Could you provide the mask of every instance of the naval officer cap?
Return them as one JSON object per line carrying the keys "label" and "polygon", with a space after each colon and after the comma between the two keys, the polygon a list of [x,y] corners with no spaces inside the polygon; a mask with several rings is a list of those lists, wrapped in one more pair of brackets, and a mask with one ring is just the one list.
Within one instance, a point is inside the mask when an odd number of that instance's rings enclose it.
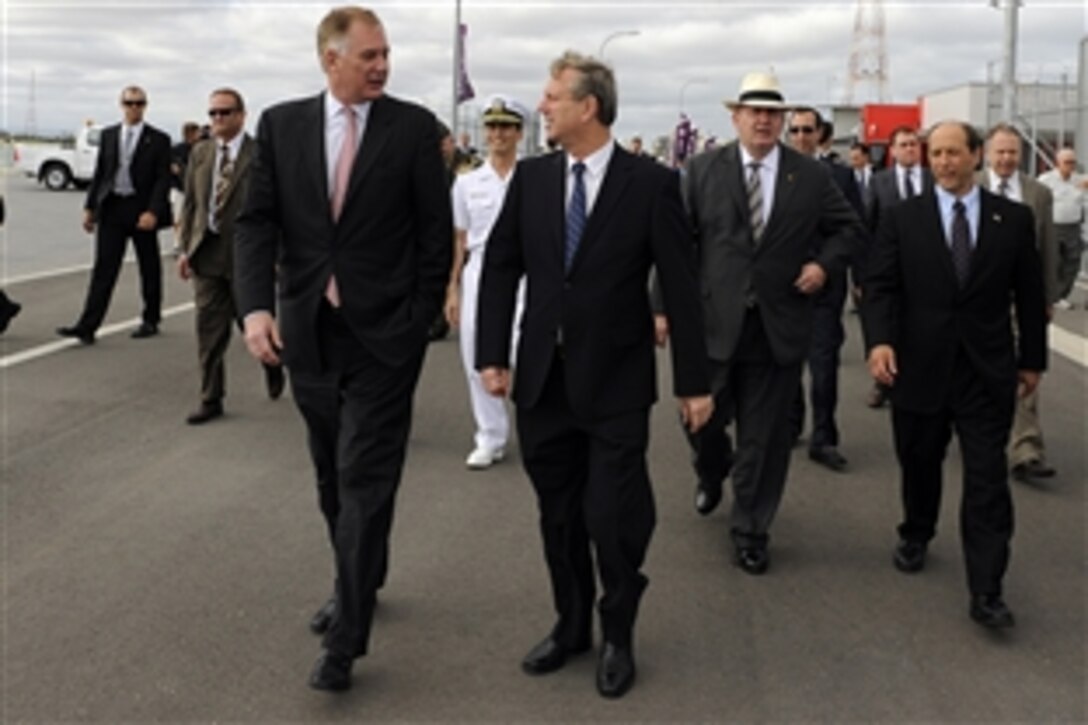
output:
{"label": "naval officer cap", "polygon": [[485,103],[485,109],[482,115],[482,121],[485,125],[490,124],[501,124],[522,126],[528,115],[528,111],[522,104],[508,96],[496,94],[489,97]]}

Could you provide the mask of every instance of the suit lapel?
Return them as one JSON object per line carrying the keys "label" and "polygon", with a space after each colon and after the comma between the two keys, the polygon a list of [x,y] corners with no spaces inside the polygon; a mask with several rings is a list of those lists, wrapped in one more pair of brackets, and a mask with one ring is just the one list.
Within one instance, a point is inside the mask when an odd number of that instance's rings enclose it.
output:
{"label": "suit lapel", "polygon": [[586,226],[572,264],[572,272],[586,253],[586,248],[592,245],[600,234],[620,199],[629,182],[632,168],[632,160],[630,155],[614,143],[611,159],[604,173],[604,177],[592,210],[587,219]]}
{"label": "suit lapel", "polygon": [[253,143],[251,138],[247,135],[245,135],[239,148],[238,156],[234,163],[234,167],[231,176],[230,183],[224,195],[224,207],[229,202],[239,185],[238,181],[242,178],[249,163],[252,157],[252,149]]}
{"label": "suit lapel", "polygon": [[[325,208],[328,208],[329,190],[325,141],[325,94],[316,95],[303,109],[297,131],[299,139],[305,139],[306,153],[301,154],[304,174],[310,178],[309,188],[318,190],[320,198],[326,200]],[[331,209],[328,215],[331,222]]]}
{"label": "suit lapel", "polygon": [[368,114],[366,124],[360,146],[353,165],[346,198],[350,199],[356,193],[361,182],[374,166],[383,146],[387,143],[392,134],[392,120],[387,99],[384,96],[373,101]]}
{"label": "suit lapel", "polygon": [[936,193],[923,194],[923,211],[919,221],[920,243],[930,245],[930,254],[936,258],[948,281],[954,288],[958,288],[959,283],[952,257],[951,247],[944,224],[941,217]]}
{"label": "suit lapel", "polygon": [[734,142],[721,151],[719,158],[725,169],[726,186],[732,201],[736,208],[738,217],[744,218],[750,229],[750,214],[748,206],[746,180],[744,171],[741,167],[741,157],[738,143]]}
{"label": "suit lapel", "polygon": [[550,255],[562,276],[564,271],[566,206],[566,179],[567,173],[565,152],[557,151],[552,156],[552,161],[544,187],[544,193],[548,195],[542,202],[541,209],[557,209],[559,213],[546,215],[552,219],[552,229],[553,242],[550,246]]}
{"label": "suit lapel", "polygon": [[998,230],[1003,223],[1003,219],[997,207],[995,195],[980,187],[980,212],[976,244],[972,255],[971,272],[969,277],[968,286],[976,279],[979,269],[994,252],[997,243]]}
{"label": "suit lapel", "polygon": [[790,154],[784,147],[780,147],[779,156],[779,167],[776,177],[773,204],[770,216],[766,223],[759,248],[763,248],[766,242],[772,239],[772,234],[779,221],[788,211],[796,184],[795,182],[798,171],[797,158]]}

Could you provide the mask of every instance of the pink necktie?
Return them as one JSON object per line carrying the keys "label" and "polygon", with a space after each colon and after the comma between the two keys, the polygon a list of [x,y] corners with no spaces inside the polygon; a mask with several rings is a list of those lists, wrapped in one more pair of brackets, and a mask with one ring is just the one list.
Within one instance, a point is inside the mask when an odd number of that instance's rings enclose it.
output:
{"label": "pink necktie", "polygon": [[[354,161],[357,147],[356,117],[353,109],[345,106],[340,111],[345,114],[344,137],[334,172],[333,191],[331,202],[331,209],[334,222],[339,220],[343,207]],[[333,307],[340,308],[341,301],[335,276],[331,274],[326,288],[325,296]]]}

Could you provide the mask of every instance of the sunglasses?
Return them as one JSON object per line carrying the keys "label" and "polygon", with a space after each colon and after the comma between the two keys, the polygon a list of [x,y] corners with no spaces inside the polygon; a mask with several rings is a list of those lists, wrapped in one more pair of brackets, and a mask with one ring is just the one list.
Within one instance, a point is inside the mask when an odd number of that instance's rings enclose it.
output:
{"label": "sunglasses", "polygon": [[790,134],[810,134],[816,131],[815,127],[811,126],[792,126],[788,129]]}
{"label": "sunglasses", "polygon": [[234,108],[220,109],[213,108],[208,111],[208,116],[212,118],[219,117],[227,117],[235,113],[238,109]]}
{"label": "sunglasses", "polygon": [[124,99],[122,102],[123,105],[130,107],[141,107],[146,105],[147,101],[143,99]]}

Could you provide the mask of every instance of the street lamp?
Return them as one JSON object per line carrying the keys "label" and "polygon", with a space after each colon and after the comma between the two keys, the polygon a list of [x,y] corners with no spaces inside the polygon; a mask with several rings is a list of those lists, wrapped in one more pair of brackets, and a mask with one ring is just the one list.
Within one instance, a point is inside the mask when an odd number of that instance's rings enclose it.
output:
{"label": "street lamp", "polygon": [[640,31],[636,29],[629,30],[623,30],[614,32],[607,36],[601,43],[598,55],[598,59],[603,61],[604,59],[605,48],[610,41],[619,37],[631,37],[640,35]]}
{"label": "street lamp", "polygon": [[679,103],[678,101],[680,115],[684,113],[684,99],[687,88],[691,85],[697,83],[708,83],[710,79],[703,77],[696,77],[685,80],[681,87],[679,94]]}

